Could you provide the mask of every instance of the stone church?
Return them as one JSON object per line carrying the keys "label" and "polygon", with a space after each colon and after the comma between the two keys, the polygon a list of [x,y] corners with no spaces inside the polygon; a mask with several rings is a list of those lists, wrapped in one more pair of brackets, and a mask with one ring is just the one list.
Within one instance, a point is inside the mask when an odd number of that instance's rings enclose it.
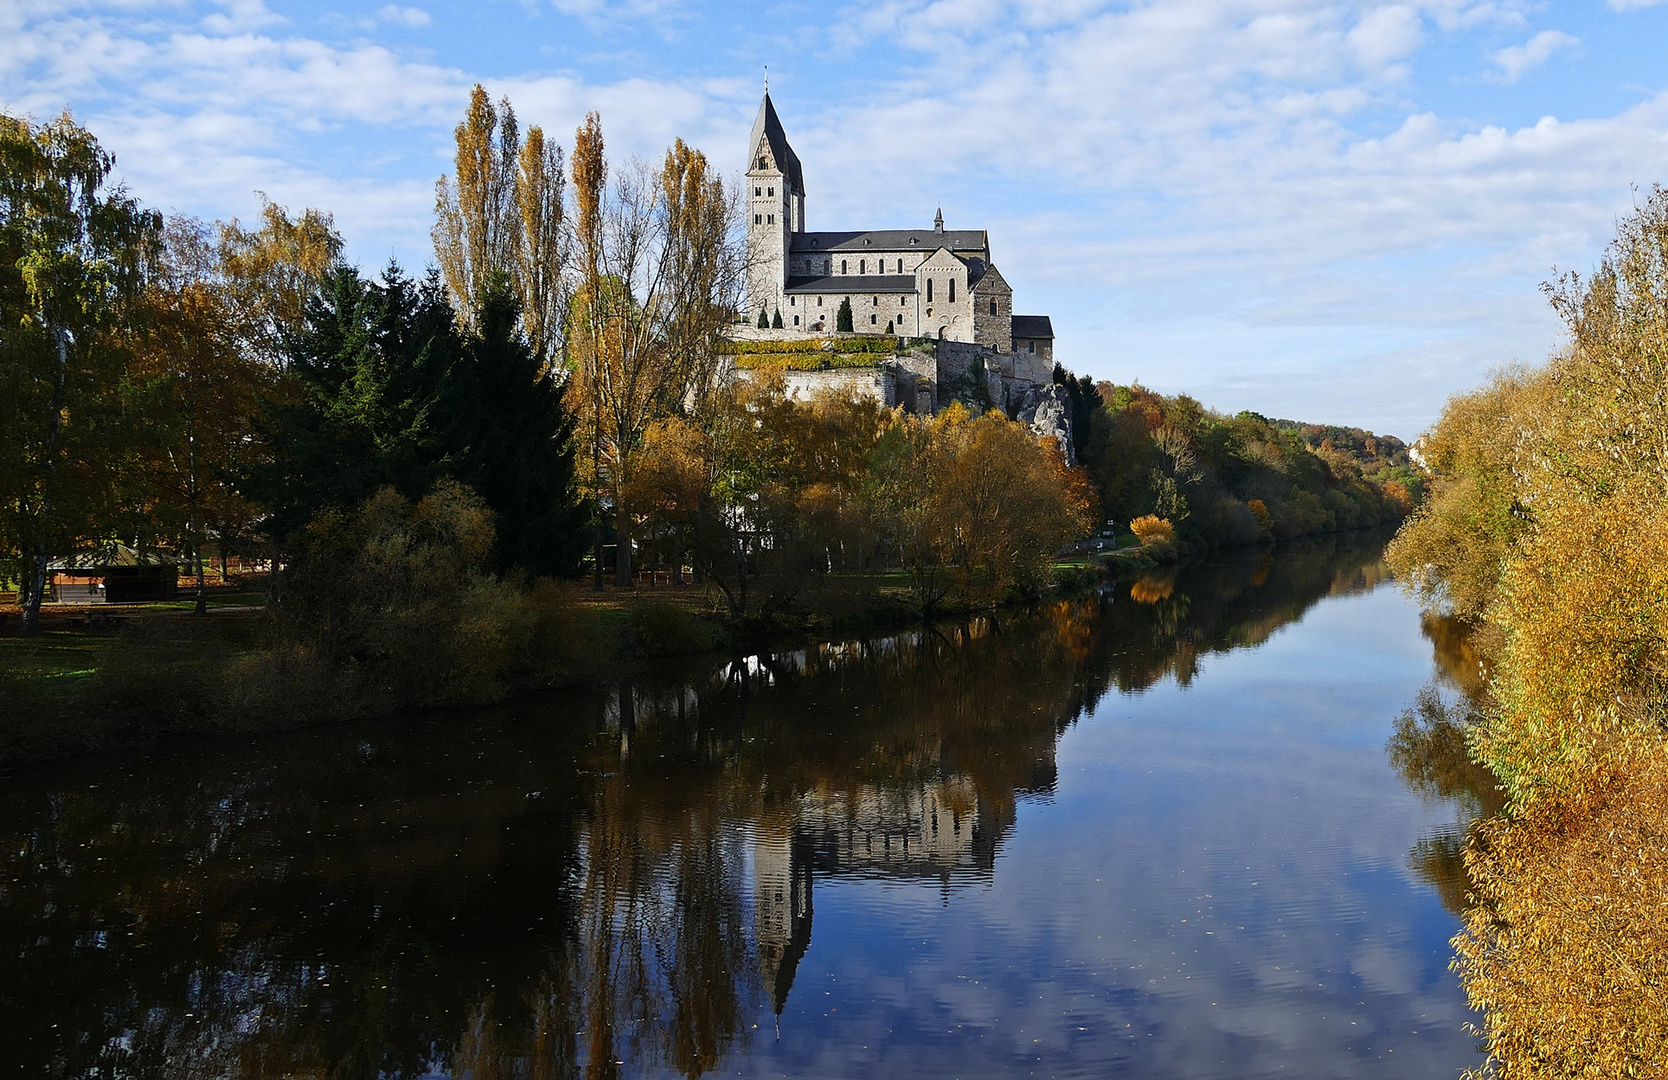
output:
{"label": "stone church", "polygon": [[1012,288],[992,261],[988,235],[984,230],[946,230],[941,210],[931,228],[812,232],[806,228],[806,193],[801,164],[766,91],[752,130],[746,179],[749,270],[749,324],[763,311],[772,324],[779,313],[784,334],[807,337],[834,332],[840,303],[850,301],[854,331],[967,343],[1007,356],[1007,374],[1046,383],[1053,367],[1053,332],[1048,315],[1014,315]]}

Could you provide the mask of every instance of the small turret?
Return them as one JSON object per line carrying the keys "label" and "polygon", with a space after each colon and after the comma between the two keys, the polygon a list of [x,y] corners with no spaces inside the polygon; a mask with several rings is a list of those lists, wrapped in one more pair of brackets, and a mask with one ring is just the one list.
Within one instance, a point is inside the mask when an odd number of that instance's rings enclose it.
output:
{"label": "small turret", "polygon": [[943,234],[944,230],[944,221],[941,206],[937,211],[934,223],[934,230],[936,234]]}

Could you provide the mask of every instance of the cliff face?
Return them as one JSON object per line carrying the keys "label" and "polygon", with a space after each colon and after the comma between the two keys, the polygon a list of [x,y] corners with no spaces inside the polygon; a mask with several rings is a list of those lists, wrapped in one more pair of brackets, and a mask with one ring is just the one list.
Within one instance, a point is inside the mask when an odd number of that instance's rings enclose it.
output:
{"label": "cliff face", "polygon": [[1055,438],[1069,466],[1076,464],[1073,452],[1070,407],[1065,388],[1055,382],[1042,385],[1033,384],[1018,397],[1017,406],[1013,414],[1015,419],[1028,425],[1037,435]]}

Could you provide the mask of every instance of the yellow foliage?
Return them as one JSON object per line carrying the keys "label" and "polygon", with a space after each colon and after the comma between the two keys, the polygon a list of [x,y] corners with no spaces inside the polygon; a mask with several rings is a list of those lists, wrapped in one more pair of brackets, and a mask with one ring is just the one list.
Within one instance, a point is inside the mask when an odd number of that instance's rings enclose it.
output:
{"label": "yellow foliage", "polygon": [[1173,547],[1176,537],[1174,528],[1168,520],[1152,515],[1146,515],[1131,521],[1130,526],[1131,530],[1144,546],[1167,545]]}

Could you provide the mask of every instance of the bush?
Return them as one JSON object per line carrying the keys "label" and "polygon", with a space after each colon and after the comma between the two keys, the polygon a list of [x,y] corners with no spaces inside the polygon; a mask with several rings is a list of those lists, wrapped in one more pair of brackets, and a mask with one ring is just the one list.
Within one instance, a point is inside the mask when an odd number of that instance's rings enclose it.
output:
{"label": "bush", "polygon": [[1143,552],[1156,559],[1164,560],[1174,558],[1177,552],[1176,543],[1176,533],[1172,524],[1164,518],[1149,514],[1135,519],[1130,524],[1130,528],[1142,545]]}

